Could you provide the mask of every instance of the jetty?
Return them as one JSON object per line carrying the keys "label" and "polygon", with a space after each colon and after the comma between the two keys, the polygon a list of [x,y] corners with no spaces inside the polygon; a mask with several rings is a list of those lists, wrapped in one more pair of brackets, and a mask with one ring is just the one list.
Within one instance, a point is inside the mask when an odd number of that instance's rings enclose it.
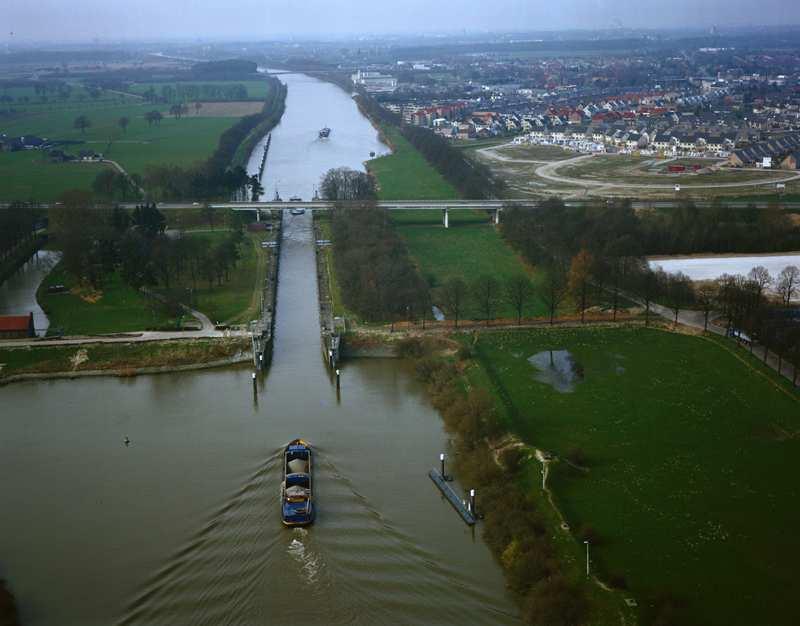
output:
{"label": "jetty", "polygon": [[476,518],[474,513],[465,501],[460,498],[438,470],[432,468],[428,474],[434,484],[438,487],[442,494],[450,503],[456,511],[462,518],[465,523],[471,526],[476,524]]}

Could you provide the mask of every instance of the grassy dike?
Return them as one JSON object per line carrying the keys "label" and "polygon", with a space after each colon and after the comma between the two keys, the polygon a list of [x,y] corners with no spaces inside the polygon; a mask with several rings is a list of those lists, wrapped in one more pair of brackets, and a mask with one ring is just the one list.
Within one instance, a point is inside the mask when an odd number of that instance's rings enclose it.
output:
{"label": "grassy dike", "polygon": [[103,343],[59,346],[24,347],[0,347],[0,385],[19,380],[39,378],[67,378],[91,375],[133,376],[137,375],[225,365],[251,358],[246,354],[250,347],[249,338],[245,337],[230,338],[119,343]]}

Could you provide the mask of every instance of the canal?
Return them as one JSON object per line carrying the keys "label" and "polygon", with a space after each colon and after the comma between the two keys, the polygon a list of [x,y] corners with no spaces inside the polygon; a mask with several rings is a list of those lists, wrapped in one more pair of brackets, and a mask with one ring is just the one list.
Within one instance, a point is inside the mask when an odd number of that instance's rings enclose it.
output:
{"label": "canal", "polygon": [[0,285],[0,315],[20,315],[32,312],[34,316],[34,324],[37,335],[44,336],[49,326],[49,321],[46,315],[37,302],[36,295],[37,290],[42,281],[57,263],[60,257],[60,252],[41,250],[33,255],[17,272]]}
{"label": "canal", "polygon": [[[273,365],[254,390],[248,367],[192,373],[15,384],[0,389],[0,564],[19,602],[25,625],[150,624],[420,624],[517,624],[516,609],[488,549],[442,499],[425,474],[448,443],[441,421],[407,367],[398,360],[351,361],[344,365],[341,392],[338,396],[321,358],[311,215],[285,216]],[[297,435],[309,439],[317,448],[316,482],[318,519],[309,529],[284,529],[279,521],[280,448]],[[356,115],[358,127],[346,128],[355,108],[350,98],[328,99],[329,84],[319,83],[316,98],[312,79],[299,78],[311,96],[304,105],[315,137],[317,124],[363,136],[367,154],[377,141],[374,129]],[[358,166],[356,151],[347,149],[341,159],[309,160],[298,149],[295,166],[306,174],[289,180],[289,164],[270,171],[286,179],[286,194],[307,194],[329,163]],[[271,151],[278,155],[280,125],[276,130]],[[287,122],[295,101],[291,81]]]}

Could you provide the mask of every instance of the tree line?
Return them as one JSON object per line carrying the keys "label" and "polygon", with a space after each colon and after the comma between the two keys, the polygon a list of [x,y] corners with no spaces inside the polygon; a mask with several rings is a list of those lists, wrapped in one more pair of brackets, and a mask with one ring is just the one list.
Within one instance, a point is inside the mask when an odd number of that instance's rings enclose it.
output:
{"label": "tree line", "polygon": [[147,102],[171,104],[202,100],[207,101],[240,101],[249,99],[249,94],[245,84],[221,84],[217,83],[205,84],[178,83],[174,85],[170,84],[163,85],[157,90],[155,86],[151,86],[141,94]]}
{"label": "tree line", "polygon": [[394,320],[406,315],[410,309],[419,311],[431,305],[426,283],[422,280],[411,260],[405,245],[392,226],[388,211],[378,208],[375,203],[376,195],[372,179],[362,172],[341,168],[331,170],[323,177],[320,188],[324,198],[338,202],[331,213],[332,239],[335,269],[346,306],[364,319],[370,321]]}
{"label": "tree line", "polygon": [[706,252],[719,253],[740,253],[800,250],[800,227],[788,213],[773,205],[765,209],[759,209],[752,205],[745,208],[727,207],[722,200],[716,200],[711,208],[700,208],[690,201],[682,202],[676,208],[634,210],[629,200],[567,207],[560,199],[549,199],[533,206],[521,207],[508,206],[503,214],[506,237],[533,260],[555,256],[571,256],[584,248],[595,254],[616,248],[627,250],[633,256]]}

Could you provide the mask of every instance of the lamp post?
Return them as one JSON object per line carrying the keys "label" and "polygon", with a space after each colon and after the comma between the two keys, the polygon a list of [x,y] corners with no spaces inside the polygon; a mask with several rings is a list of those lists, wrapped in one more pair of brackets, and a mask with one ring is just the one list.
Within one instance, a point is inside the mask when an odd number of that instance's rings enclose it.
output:
{"label": "lamp post", "polygon": [[587,579],[590,575],[590,570],[589,549],[589,541],[585,539],[584,543],[586,547],[586,573]]}

